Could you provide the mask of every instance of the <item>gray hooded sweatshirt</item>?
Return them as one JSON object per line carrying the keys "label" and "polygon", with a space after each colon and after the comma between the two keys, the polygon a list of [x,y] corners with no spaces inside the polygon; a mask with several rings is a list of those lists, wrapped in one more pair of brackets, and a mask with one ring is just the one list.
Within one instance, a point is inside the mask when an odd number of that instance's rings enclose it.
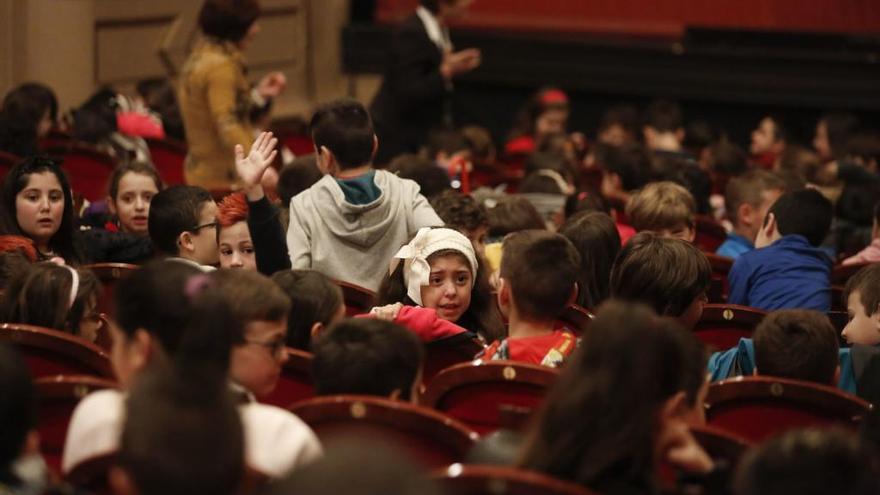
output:
{"label": "gray hooded sweatshirt", "polygon": [[332,176],[326,175],[310,188],[294,197],[290,204],[290,219],[287,235],[287,243],[293,269],[313,269],[331,278],[348,282],[376,291],[387,274],[392,256],[423,227],[442,226],[442,222],[420,191],[418,184],[382,170],[376,170],[374,182],[381,192],[379,198],[367,204],[355,205],[347,202],[342,189]]}

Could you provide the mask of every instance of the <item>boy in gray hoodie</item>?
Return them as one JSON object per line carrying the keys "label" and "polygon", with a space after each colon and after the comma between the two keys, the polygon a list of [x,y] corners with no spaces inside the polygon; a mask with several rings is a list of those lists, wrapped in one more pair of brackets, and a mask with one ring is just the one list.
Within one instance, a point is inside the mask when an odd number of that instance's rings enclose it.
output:
{"label": "boy in gray hoodie", "polygon": [[368,112],[358,101],[343,98],[317,108],[310,125],[318,166],[325,176],[310,188],[295,196],[290,202],[290,221],[286,237],[293,269],[314,269],[332,278],[355,284],[375,291],[388,272],[389,262],[400,246],[408,242],[420,228],[444,225],[414,182],[372,167],[372,160],[379,144]]}

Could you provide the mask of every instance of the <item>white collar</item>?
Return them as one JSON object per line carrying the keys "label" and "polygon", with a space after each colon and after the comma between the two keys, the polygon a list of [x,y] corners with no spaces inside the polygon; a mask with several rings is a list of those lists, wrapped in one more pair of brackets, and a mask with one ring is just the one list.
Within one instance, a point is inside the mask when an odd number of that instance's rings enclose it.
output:
{"label": "white collar", "polygon": [[452,50],[451,43],[444,29],[440,24],[436,16],[426,8],[420,5],[416,10],[416,14],[420,19],[424,26],[429,39],[439,47],[441,51]]}

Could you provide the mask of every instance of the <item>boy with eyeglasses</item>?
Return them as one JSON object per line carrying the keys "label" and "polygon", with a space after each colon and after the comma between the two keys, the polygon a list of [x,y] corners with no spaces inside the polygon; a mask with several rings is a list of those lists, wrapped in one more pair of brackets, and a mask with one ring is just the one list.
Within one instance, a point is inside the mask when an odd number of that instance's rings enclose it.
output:
{"label": "boy with eyeglasses", "polygon": [[148,221],[149,234],[157,251],[172,260],[196,266],[203,271],[212,271],[219,260],[217,238],[217,205],[208,191],[200,187],[185,185],[178,185],[167,188],[155,195],[152,200]]}

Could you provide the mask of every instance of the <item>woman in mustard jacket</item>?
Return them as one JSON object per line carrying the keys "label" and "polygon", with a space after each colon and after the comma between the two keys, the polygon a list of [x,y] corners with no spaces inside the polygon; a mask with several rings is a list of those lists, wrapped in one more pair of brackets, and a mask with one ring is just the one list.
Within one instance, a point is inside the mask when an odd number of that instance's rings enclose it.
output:
{"label": "woman in mustard jacket", "polygon": [[247,80],[242,52],[260,30],[257,21],[260,11],[257,0],[206,0],[201,10],[198,22],[204,37],[196,46],[182,68],[178,94],[189,150],[185,165],[185,179],[188,184],[200,186],[210,190],[235,188],[237,178],[234,166],[234,148],[237,143],[248,149],[254,140],[254,132],[249,119],[252,108],[267,105],[270,99],[280,94],[286,83],[285,77],[279,72],[267,75],[253,89]]}

